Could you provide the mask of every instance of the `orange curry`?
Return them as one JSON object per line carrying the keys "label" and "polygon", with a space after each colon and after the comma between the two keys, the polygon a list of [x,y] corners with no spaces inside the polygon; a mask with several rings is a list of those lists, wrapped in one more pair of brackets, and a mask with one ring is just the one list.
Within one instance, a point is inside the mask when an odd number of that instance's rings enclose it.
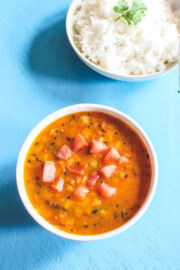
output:
{"label": "orange curry", "polygon": [[135,131],[123,122],[113,117],[103,113],[97,112],[83,112],[70,115],[58,119],[48,126],[37,136],[29,150],[25,161],[24,172],[25,187],[27,192],[28,197],[36,211],[46,220],[57,228],[66,232],[81,235],[92,235],[104,233],[112,230],[122,225],[134,216],[144,202],[147,196],[151,182],[151,163],[147,149]]}

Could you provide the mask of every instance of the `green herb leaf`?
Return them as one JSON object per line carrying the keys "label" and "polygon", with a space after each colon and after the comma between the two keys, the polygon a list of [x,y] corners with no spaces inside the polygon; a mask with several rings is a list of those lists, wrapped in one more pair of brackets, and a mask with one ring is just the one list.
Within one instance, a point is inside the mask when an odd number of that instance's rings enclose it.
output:
{"label": "green herb leaf", "polygon": [[133,0],[131,7],[130,5],[129,7],[126,1],[127,0],[120,0],[117,5],[113,9],[115,12],[120,14],[120,16],[114,21],[119,21],[117,20],[121,19],[128,25],[136,25],[140,22],[141,22],[143,17],[146,16],[145,10],[146,12],[147,10],[147,8],[142,1],[143,0]]}
{"label": "green herb leaf", "polygon": [[114,7],[114,11],[117,13],[120,13],[121,14],[129,9],[129,7],[126,1],[127,0],[122,0],[118,2],[117,6]]}
{"label": "green herb leaf", "polygon": [[53,143],[55,142],[51,143],[49,148],[51,149],[49,150],[54,150],[56,147],[55,143]]}

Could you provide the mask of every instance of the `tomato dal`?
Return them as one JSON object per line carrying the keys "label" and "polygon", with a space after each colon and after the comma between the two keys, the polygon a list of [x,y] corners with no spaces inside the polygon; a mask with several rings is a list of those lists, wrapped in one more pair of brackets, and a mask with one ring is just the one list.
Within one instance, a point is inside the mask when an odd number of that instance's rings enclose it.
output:
{"label": "tomato dal", "polygon": [[98,112],[82,112],[65,116],[58,119],[49,125],[37,136],[29,150],[25,161],[24,172],[24,179],[26,191],[29,199],[35,210],[48,222],[57,228],[66,232],[81,235],[92,235],[104,233],[115,229],[121,226],[134,216],[145,201],[150,187],[152,174],[151,160],[145,146],[136,132],[125,123],[120,120],[106,114]]}

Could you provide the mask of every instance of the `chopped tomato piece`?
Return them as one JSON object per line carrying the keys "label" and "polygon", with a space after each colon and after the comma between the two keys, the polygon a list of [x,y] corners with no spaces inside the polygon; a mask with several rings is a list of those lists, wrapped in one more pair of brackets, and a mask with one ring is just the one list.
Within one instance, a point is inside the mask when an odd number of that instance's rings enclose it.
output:
{"label": "chopped tomato piece", "polygon": [[52,224],[63,226],[65,225],[62,220],[58,220],[54,218],[48,218],[47,221]]}
{"label": "chopped tomato piece", "polygon": [[94,154],[101,153],[105,152],[108,148],[106,144],[103,143],[93,139],[91,142],[90,147],[90,153]]}
{"label": "chopped tomato piece", "polygon": [[98,188],[97,191],[99,195],[105,198],[109,198],[113,196],[116,192],[116,188],[112,187],[105,183],[101,183]]}
{"label": "chopped tomato piece", "polygon": [[102,167],[99,171],[99,172],[102,176],[106,178],[111,177],[111,176],[114,172],[116,168],[116,166],[114,165],[109,165]]}
{"label": "chopped tomato piece", "polygon": [[55,180],[55,176],[56,170],[55,165],[53,161],[47,161],[44,163],[43,172],[43,181],[46,182],[53,182]]}
{"label": "chopped tomato piece", "polygon": [[76,152],[85,148],[85,146],[86,148],[88,144],[85,140],[83,136],[79,133],[75,138],[73,142],[72,147],[73,151]]}
{"label": "chopped tomato piece", "polygon": [[115,148],[111,148],[106,155],[104,159],[105,162],[115,162],[119,160],[121,156],[120,155],[116,149]]}
{"label": "chopped tomato piece", "polygon": [[88,178],[87,181],[87,186],[91,188],[94,186],[99,178],[99,175],[95,174],[91,174]]}
{"label": "chopped tomato piece", "polygon": [[124,163],[127,163],[128,161],[129,160],[125,157],[124,156],[120,157],[118,161],[118,165],[120,165]]}
{"label": "chopped tomato piece", "polygon": [[64,145],[60,147],[57,153],[56,157],[60,159],[66,160],[71,157],[72,153],[70,148],[66,145]]}
{"label": "chopped tomato piece", "polygon": [[60,193],[63,189],[64,185],[64,179],[61,177],[57,178],[51,185],[51,187],[59,191]]}
{"label": "chopped tomato piece", "polygon": [[79,188],[78,186],[74,192],[74,195],[75,197],[80,199],[85,197],[86,195],[89,191],[89,189],[85,187],[81,186],[79,186]]}
{"label": "chopped tomato piece", "polygon": [[76,165],[69,165],[67,168],[69,171],[78,175],[83,175],[84,173],[85,167],[87,166],[79,164],[74,164]]}

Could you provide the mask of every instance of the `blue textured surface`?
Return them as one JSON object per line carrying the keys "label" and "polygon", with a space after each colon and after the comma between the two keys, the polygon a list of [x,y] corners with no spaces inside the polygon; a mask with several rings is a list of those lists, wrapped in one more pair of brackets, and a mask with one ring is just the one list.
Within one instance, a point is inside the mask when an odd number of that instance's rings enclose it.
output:
{"label": "blue textured surface", "polygon": [[[54,269],[80,270],[137,270],[159,270],[163,269],[173,270],[180,269],[180,177],[179,162],[180,144],[179,140],[180,128],[179,122],[180,116],[180,97],[177,92],[178,83],[176,70],[159,79],[144,83],[126,83],[110,80],[95,73],[86,67],[73,52],[68,43],[65,33],[65,18],[70,0],[59,1],[37,0],[26,1],[22,0],[0,0],[1,7],[0,26],[0,154],[0,270],[41,270]],[[50,113],[67,105],[84,102],[105,104],[121,110],[134,118],[145,130],[149,135],[154,145],[158,155],[160,172],[158,188],[154,199],[149,209],[140,221],[131,228],[119,236],[106,240],[90,243],[73,242],[56,237],[43,229],[32,220],[23,207],[17,192],[15,178],[15,169],[18,153],[25,138],[33,127],[42,119]]]}

